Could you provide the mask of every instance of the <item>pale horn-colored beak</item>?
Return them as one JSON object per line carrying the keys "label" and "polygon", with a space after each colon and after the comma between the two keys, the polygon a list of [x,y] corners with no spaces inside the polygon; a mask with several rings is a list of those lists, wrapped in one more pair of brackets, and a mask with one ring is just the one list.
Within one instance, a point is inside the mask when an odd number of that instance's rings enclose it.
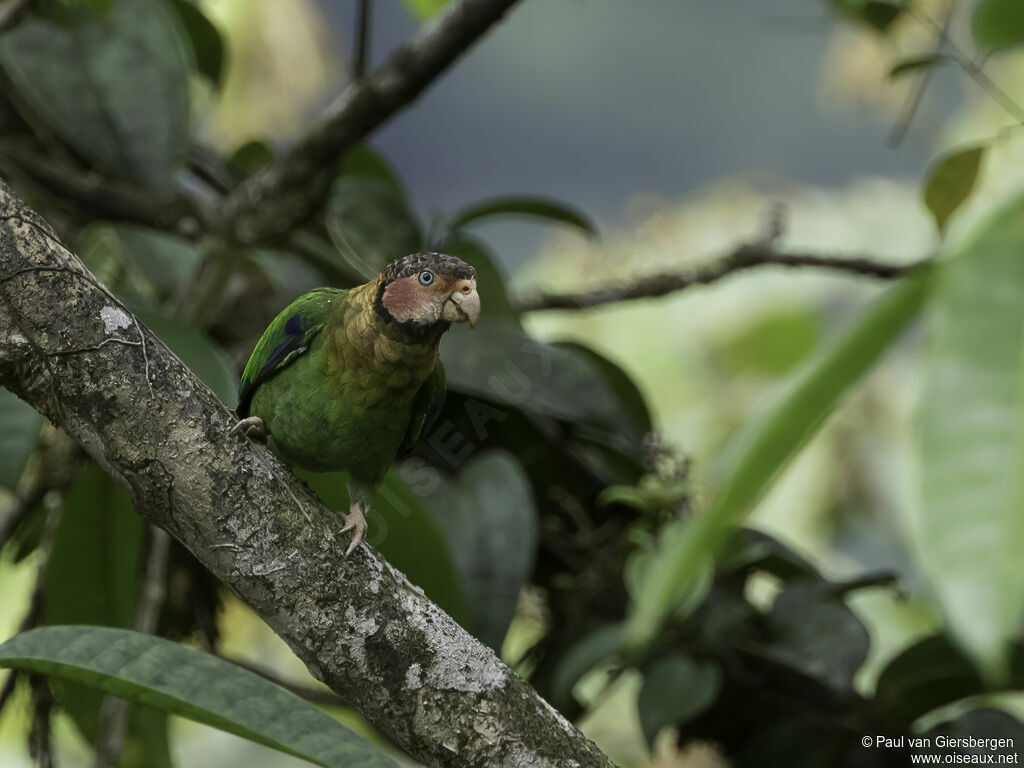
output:
{"label": "pale horn-colored beak", "polygon": [[444,305],[442,313],[442,319],[453,323],[469,322],[471,328],[475,327],[481,313],[481,304],[479,295],[476,289],[475,280],[465,280]]}

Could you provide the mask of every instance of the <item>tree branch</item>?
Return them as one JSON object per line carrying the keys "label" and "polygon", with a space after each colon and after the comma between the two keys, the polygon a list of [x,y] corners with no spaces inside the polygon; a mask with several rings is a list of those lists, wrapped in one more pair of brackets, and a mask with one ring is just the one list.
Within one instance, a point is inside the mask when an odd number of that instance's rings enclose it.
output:
{"label": "tree branch", "polygon": [[[179,540],[211,571],[248,603],[290,646],[312,672],[403,749],[428,766],[610,766],[609,761],[561,715],[383,559],[359,550],[346,560],[338,516],[311,498],[308,491],[267,449],[228,432],[236,416],[114,298],[54,236],[48,225],[0,184],[0,385],[7,386],[69,432],[112,476],[131,491],[136,510]],[[125,333],[117,328],[107,331],[101,313],[141,332],[145,347],[111,343],[97,348],[97,338]],[[51,357],[53,350],[83,348],[80,354]],[[293,500],[299,496],[311,523]]]}
{"label": "tree branch", "polygon": [[868,258],[842,258],[795,252],[780,252],[768,241],[741,246],[727,255],[709,263],[672,272],[665,272],[641,278],[632,283],[620,284],[578,293],[552,293],[538,292],[522,296],[513,302],[517,309],[523,312],[563,309],[585,309],[625,301],[659,297],[694,286],[713,283],[734,273],[761,266],[772,265],[788,267],[813,267],[884,279],[892,279],[902,276],[923,262],[907,264],[891,264]]}
{"label": "tree branch", "polygon": [[213,213],[212,228],[223,236],[244,243],[254,243],[283,236],[312,213],[324,199],[342,156],[393,115],[410,104],[447,68],[511,8],[517,0],[454,0],[438,19],[428,23],[414,39],[396,51],[387,62],[367,76],[353,83],[327,111],[322,121],[275,163],[246,180],[218,205]]}

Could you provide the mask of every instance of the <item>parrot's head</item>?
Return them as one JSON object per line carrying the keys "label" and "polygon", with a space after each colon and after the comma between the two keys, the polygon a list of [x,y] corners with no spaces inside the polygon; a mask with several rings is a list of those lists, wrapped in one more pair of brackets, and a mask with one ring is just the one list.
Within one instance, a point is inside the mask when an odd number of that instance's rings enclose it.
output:
{"label": "parrot's head", "polygon": [[379,276],[378,308],[390,319],[401,325],[416,328],[446,327],[450,323],[468,322],[472,328],[479,319],[481,304],[476,285],[476,269],[457,257],[433,252],[423,252],[407,256],[390,263]]}

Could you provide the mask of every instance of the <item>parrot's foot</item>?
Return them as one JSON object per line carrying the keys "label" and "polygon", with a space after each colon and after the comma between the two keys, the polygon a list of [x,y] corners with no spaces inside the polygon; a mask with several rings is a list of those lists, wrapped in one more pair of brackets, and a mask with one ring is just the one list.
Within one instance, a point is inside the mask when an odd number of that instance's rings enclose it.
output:
{"label": "parrot's foot", "polygon": [[368,527],[364,515],[365,503],[361,501],[357,501],[352,503],[348,514],[341,514],[345,523],[342,533],[352,530],[351,542],[345,554],[347,558],[355,548],[362,544]]}
{"label": "parrot's foot", "polygon": [[258,416],[250,416],[239,421],[229,432],[239,431],[247,437],[265,441],[269,435],[264,421]]}

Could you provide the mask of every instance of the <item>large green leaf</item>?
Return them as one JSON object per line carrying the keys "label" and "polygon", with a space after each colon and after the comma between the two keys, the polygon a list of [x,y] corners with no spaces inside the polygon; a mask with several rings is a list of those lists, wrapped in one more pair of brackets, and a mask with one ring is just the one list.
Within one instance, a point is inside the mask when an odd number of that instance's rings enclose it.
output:
{"label": "large green leaf", "polygon": [[971,146],[950,153],[938,159],[931,168],[923,191],[924,202],[933,216],[940,233],[944,233],[951,218],[968,199],[976,184],[986,150],[985,146]]}
{"label": "large green leaf", "polygon": [[[126,628],[132,626],[140,583],[141,556],[144,548],[146,525],[134,511],[128,493],[97,465],[91,463],[78,477],[64,498],[64,511],[55,538],[44,591],[43,620],[45,624],[93,624]],[[122,766],[148,766],[170,765],[166,744],[166,715],[145,708],[131,713]],[[98,719],[103,696],[97,689],[68,683],[61,688],[59,701],[88,742],[95,744],[99,736]],[[147,757],[140,761],[144,739]]]}
{"label": "large green leaf", "polygon": [[224,45],[219,31],[197,4],[186,0],[171,0],[171,5],[176,12],[189,40],[197,71],[209,80],[215,88],[221,85],[224,66]]}
{"label": "large green leaf", "polygon": [[575,228],[590,236],[597,236],[597,227],[586,215],[569,205],[555,200],[533,196],[508,196],[487,199],[456,212],[447,223],[451,231],[455,231],[469,224],[490,218],[519,217],[532,218],[565,224]]}
{"label": "large green leaf", "polygon": [[[423,468],[427,475],[421,478],[414,468],[403,473],[409,485],[394,471],[389,472],[369,507],[366,517],[368,525],[367,540],[447,613],[461,623],[467,623],[466,605],[452,558],[443,535],[424,506],[422,495],[409,488],[425,481],[433,488],[438,475],[432,468]],[[297,472],[328,506],[342,512],[348,512],[347,476],[343,473],[317,473]]]}
{"label": "large green leaf", "polygon": [[188,63],[186,45],[170,9],[159,0],[119,0],[106,15],[84,14],[71,25],[34,15],[0,38],[0,62],[26,101],[57,134],[106,174],[155,186],[167,186],[186,149],[189,137]]}
{"label": "large green leaf", "polygon": [[918,312],[926,296],[931,269],[924,268],[885,293],[843,337],[810,365],[779,403],[754,428],[739,437],[741,441],[731,470],[707,509],[668,527],[661,534],[656,559],[644,573],[644,582],[630,613],[627,636],[632,647],[644,646],[653,639],[665,617],[672,611],[678,596],[683,595],[727,537],[729,530],[750,511],[780,472],[835,407],[844,393],[870,368]]}
{"label": "large green leaf", "polygon": [[11,638],[0,647],[0,667],[18,669],[70,681],[205,724],[328,768],[349,768],[353,766],[394,766],[394,762],[377,748],[311,704],[256,675],[221,659],[164,639],[125,630],[94,627],[66,626],[36,629]]}
{"label": "large green leaf", "polygon": [[646,673],[638,698],[637,706],[642,729],[648,744],[652,744],[662,727],[687,721],[703,712],[714,702],[719,690],[722,676],[720,667],[711,662],[695,660],[686,655],[677,653],[657,660]]}
{"label": "large green leaf", "polygon": [[152,311],[133,308],[139,320],[152,330],[218,397],[233,408],[237,401],[238,375],[227,356],[205,333],[185,321]]}
{"label": "large green leaf", "polygon": [[8,390],[0,388],[0,486],[14,491],[29,458],[36,446],[38,436],[43,420],[37,411]]}
{"label": "large green leaf", "polygon": [[990,51],[1024,43],[1024,12],[1018,0],[981,0],[975,8],[972,23],[973,36],[978,47],[983,50]]}
{"label": "large green leaf", "polygon": [[468,627],[473,634],[496,650],[500,650],[507,629],[515,612],[519,592],[531,574],[537,545],[537,520],[529,480],[515,459],[503,452],[488,452],[477,456],[466,463],[453,478],[440,480],[436,489],[425,497],[427,511],[443,534],[459,577],[468,610]]}
{"label": "large green leaf", "polygon": [[919,417],[920,501],[911,519],[912,544],[956,638],[991,677],[1005,672],[1008,643],[1019,633],[1024,613],[1024,413],[1024,198],[1020,198],[987,223],[939,273],[928,315],[928,352]]}

